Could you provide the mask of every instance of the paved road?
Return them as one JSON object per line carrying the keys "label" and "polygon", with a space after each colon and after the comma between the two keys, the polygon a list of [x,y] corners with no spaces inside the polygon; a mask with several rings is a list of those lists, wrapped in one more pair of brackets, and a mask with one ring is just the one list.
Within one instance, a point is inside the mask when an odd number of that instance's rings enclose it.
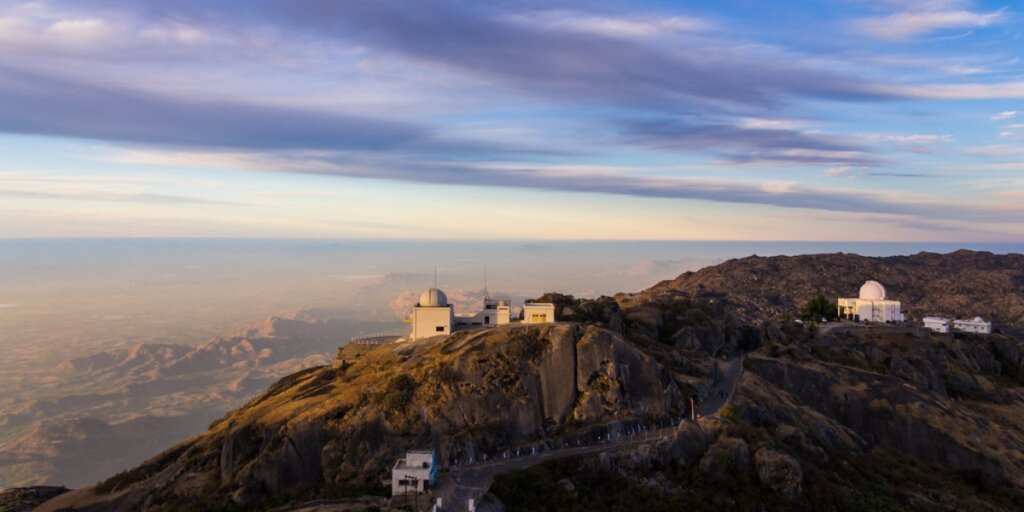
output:
{"label": "paved road", "polygon": [[720,377],[715,385],[709,390],[709,394],[707,399],[697,407],[698,414],[702,417],[712,416],[719,412],[722,407],[731,399],[743,370],[743,357],[741,356],[728,361],[716,361]]}
{"label": "paved road", "polygon": [[440,476],[438,485],[435,489],[435,494],[442,497],[447,510],[464,510],[469,499],[479,500],[488,490],[496,475],[515,469],[524,469],[551,460],[555,460],[580,455],[629,449],[647,443],[667,439],[675,432],[676,426],[645,432],[632,436],[626,436],[592,445],[541,452],[535,455],[529,455],[507,460],[501,459],[452,470]]}
{"label": "paved road", "polygon": [[[500,459],[452,470],[441,475],[433,495],[442,497],[445,510],[454,511],[466,510],[469,498],[478,501],[490,487],[496,475],[510,470],[527,468],[546,461],[586,454],[615,451],[630,449],[648,442],[667,439],[676,431],[676,425],[631,436],[627,436],[593,445],[561,449],[506,460]],[[710,391],[708,399],[697,408],[701,417],[714,417],[732,397],[742,374],[744,357],[740,356],[728,361],[716,361],[721,378]]]}

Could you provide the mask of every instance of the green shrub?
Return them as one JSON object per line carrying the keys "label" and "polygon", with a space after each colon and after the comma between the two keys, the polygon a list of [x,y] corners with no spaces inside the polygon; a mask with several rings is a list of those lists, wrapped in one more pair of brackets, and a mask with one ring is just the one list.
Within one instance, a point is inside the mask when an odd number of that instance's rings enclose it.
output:
{"label": "green shrub", "polygon": [[390,379],[386,386],[382,400],[383,405],[386,410],[394,412],[403,411],[412,404],[417,385],[415,379],[411,376],[407,374],[400,374]]}

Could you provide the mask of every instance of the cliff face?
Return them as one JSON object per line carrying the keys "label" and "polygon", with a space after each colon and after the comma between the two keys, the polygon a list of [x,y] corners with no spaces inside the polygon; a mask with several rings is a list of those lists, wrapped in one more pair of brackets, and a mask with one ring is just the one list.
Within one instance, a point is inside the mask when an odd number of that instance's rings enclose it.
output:
{"label": "cliff face", "polygon": [[339,494],[356,487],[374,488],[378,479],[408,447],[433,446],[444,464],[558,437],[612,421],[682,415],[685,399],[668,371],[660,363],[609,330],[570,324],[540,326],[510,326],[370,349],[353,346],[340,351],[335,365],[298,372],[272,386],[266,393],[214,424],[208,432],[172,449],[100,489],[108,492],[95,496],[93,490],[78,491],[55,501],[125,509],[179,500],[231,495],[236,502],[254,505],[289,496],[295,498]]}

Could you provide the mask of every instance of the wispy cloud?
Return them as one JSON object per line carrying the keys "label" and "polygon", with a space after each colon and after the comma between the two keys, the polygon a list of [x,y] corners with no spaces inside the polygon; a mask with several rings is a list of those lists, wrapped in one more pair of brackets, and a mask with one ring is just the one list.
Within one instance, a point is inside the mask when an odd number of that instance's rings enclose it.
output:
{"label": "wispy cloud", "polygon": [[865,153],[863,148],[839,137],[787,128],[762,127],[771,123],[743,121],[737,124],[689,122],[677,119],[628,120],[621,123],[620,132],[621,140],[633,144],[640,144],[661,149],[702,151],[711,151],[723,160],[740,163],[753,161],[798,164],[842,163],[860,165],[879,165],[879,161]]}
{"label": "wispy cloud", "polygon": [[910,39],[941,30],[981,28],[1007,21],[1008,17],[1005,9],[988,12],[979,12],[948,8],[940,2],[936,6],[918,5],[919,9],[898,11],[885,16],[856,19],[851,22],[852,28],[857,32],[873,37],[886,40],[899,41]]}
{"label": "wispy cloud", "polygon": [[969,155],[990,157],[1000,157],[1019,156],[1024,155],[1024,146],[1009,145],[1003,144],[995,144],[993,145],[967,147],[964,151]]}
{"label": "wispy cloud", "polygon": [[[515,163],[462,163],[427,161],[405,161],[375,158],[367,160],[347,156],[327,159],[312,155],[303,160],[287,158],[279,165],[279,157],[273,154],[254,155],[249,160],[257,168],[273,168],[302,173],[458,185],[476,185],[659,198],[687,199],[742,204],[768,205],[786,208],[801,208],[828,211],[860,212],[864,211],[936,218],[997,222],[1024,221],[1024,208],[995,205],[957,204],[904,193],[894,194],[813,187],[791,180],[734,180],[709,177],[677,176],[653,176],[641,174],[638,169],[588,166],[561,167],[557,166],[532,166]],[[169,153],[163,160],[188,157]]]}
{"label": "wispy cloud", "polygon": [[412,151],[445,151],[457,154],[463,151],[487,151],[486,145],[467,141],[444,141],[425,126],[407,122],[276,105],[170,97],[131,89],[76,82],[0,66],[0,113],[0,132],[51,135],[113,141],[198,147],[355,150],[383,151],[401,148]]}
{"label": "wispy cloud", "polygon": [[992,116],[991,120],[995,121],[1008,120],[1013,118],[1017,116],[1018,112],[1016,111],[1003,111]]}

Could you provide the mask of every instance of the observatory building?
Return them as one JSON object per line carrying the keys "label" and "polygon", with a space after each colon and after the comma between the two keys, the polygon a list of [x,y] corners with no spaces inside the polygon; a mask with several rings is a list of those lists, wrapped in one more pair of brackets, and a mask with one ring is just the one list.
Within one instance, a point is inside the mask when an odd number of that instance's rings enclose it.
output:
{"label": "observatory building", "polygon": [[868,280],[861,286],[858,298],[838,298],[838,317],[851,320],[881,323],[892,323],[904,321],[904,316],[901,312],[901,302],[887,299],[885,287],[879,282],[872,280]]}
{"label": "observatory building", "polygon": [[412,322],[412,330],[410,334],[410,339],[415,339],[433,336],[450,335],[456,322],[452,305],[448,303],[446,294],[438,288],[429,288],[421,294],[419,301],[413,309],[411,318]]}
{"label": "observatory building", "polygon": [[[433,286],[423,292],[410,317],[412,328],[408,339],[412,340],[436,336],[446,336],[461,328],[501,326],[511,323],[511,300],[507,298],[485,297],[481,311],[471,315],[455,315],[453,306],[449,304],[445,292]],[[550,303],[536,303],[530,302],[523,307],[528,312],[523,323],[549,323],[555,320],[554,305]]]}

